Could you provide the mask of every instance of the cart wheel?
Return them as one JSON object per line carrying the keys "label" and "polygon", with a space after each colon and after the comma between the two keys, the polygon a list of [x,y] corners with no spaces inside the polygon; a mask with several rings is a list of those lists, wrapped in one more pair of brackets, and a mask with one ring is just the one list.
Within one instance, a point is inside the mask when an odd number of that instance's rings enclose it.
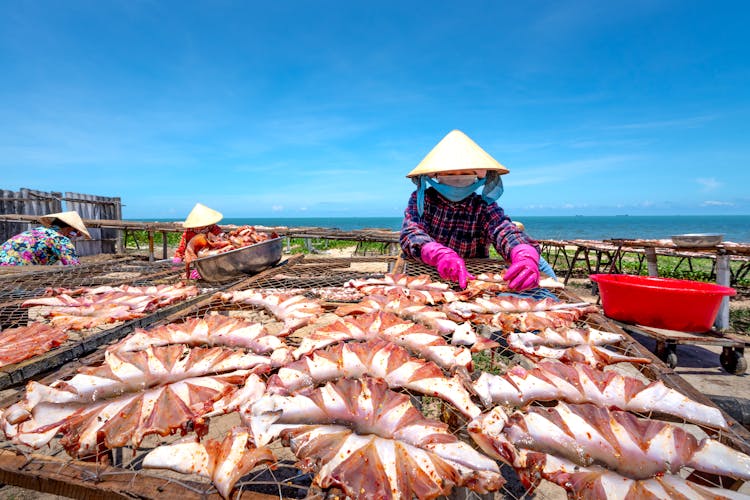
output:
{"label": "cart wheel", "polygon": [[723,368],[729,373],[736,375],[742,375],[747,369],[747,362],[744,356],[744,349],[740,350],[729,347],[724,347],[720,356],[720,362]]}
{"label": "cart wheel", "polygon": [[676,343],[659,341],[656,343],[655,355],[672,369],[677,365],[678,358],[676,352]]}
{"label": "cart wheel", "polygon": [[678,362],[678,358],[676,352],[668,352],[666,356],[665,357],[664,361],[667,366],[672,369],[676,367]]}

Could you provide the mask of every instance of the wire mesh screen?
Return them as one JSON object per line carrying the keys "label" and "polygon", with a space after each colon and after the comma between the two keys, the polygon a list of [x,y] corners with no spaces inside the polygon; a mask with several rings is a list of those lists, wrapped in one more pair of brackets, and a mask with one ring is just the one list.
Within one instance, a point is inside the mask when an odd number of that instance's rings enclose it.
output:
{"label": "wire mesh screen", "polygon": [[[293,331],[285,340],[292,349],[300,347],[302,341],[321,328],[343,319],[336,313],[339,307],[357,303],[359,299],[344,295],[336,296],[331,292],[343,290],[347,281],[354,279],[382,278],[389,271],[403,272],[411,276],[428,274],[437,282],[439,278],[433,269],[420,263],[408,262],[394,267],[394,258],[359,259],[307,258],[245,280],[227,288],[227,292],[256,290],[261,294],[298,294],[315,301],[322,306],[322,312],[312,322]],[[200,423],[190,422],[170,436],[149,435],[138,444],[93,450],[89,456],[78,457],[101,465],[101,470],[89,471],[85,481],[94,489],[103,482],[122,478],[122,491],[135,495],[143,494],[141,488],[158,480],[160,491],[166,496],[205,497],[216,493],[216,488],[206,477],[143,468],[144,457],[158,446],[179,441],[183,432],[190,437],[206,431],[200,440],[220,440],[233,428],[242,423],[238,412],[231,412]],[[276,497],[299,498],[310,496],[321,498],[343,498],[346,494],[332,486],[322,491],[313,485],[313,472],[304,467],[300,468],[297,457],[278,440],[271,445],[275,460],[272,466],[260,466],[237,481],[235,495],[265,493]],[[188,321],[214,316],[241,318],[248,321],[262,323],[269,332],[276,333],[285,325],[272,311],[256,305],[221,301],[218,291],[211,300],[183,309],[181,318]],[[475,381],[480,373],[503,374],[514,367],[532,368],[533,364],[530,359],[513,351],[499,330],[487,325],[476,325],[481,336],[499,343],[496,347],[473,353],[471,357],[474,371],[466,382]],[[464,412],[446,400],[407,389],[393,389],[407,396],[425,417],[446,423],[450,433],[464,443],[473,443],[466,427],[470,420]],[[484,495],[463,489],[454,493],[453,498],[564,498],[565,494],[560,487],[542,483],[532,494],[512,467],[502,464],[499,469],[506,482],[498,493]],[[83,467],[80,462],[69,458],[58,435],[48,447],[31,455],[28,449],[4,442],[1,447],[25,453],[29,459],[23,467],[31,468],[49,458],[58,458],[57,472],[79,470]],[[469,271],[474,274],[503,272],[504,262],[483,260],[468,262]],[[648,370],[626,363],[619,371],[647,381],[654,380],[654,373],[662,368],[658,365]],[[642,351],[629,340],[612,346],[611,351],[631,355],[642,355]],[[546,292],[561,302],[581,302],[578,298],[564,290]],[[705,428],[705,432],[732,445],[732,437],[714,429]],[[588,321],[597,328],[608,329],[606,321],[594,313]],[[703,476],[704,480],[713,485],[726,488],[733,486],[715,477]],[[682,420],[671,418],[684,426],[692,425]],[[548,403],[531,403],[536,406],[548,406]],[[449,344],[450,338],[447,334],[443,339]],[[648,418],[655,416],[650,413],[641,415]]]}
{"label": "wire mesh screen", "polygon": [[28,309],[21,306],[23,301],[45,295],[49,290],[64,289],[72,292],[85,287],[94,287],[104,285],[116,286],[125,284],[135,286],[142,286],[178,283],[182,278],[185,271],[163,263],[157,264],[131,259],[78,266],[62,266],[58,269],[35,271],[24,273],[17,272],[0,277],[0,326],[5,329],[23,326],[29,321]]}
{"label": "wire mesh screen", "polygon": [[282,268],[276,273],[258,280],[251,285],[256,288],[273,289],[294,289],[298,288],[307,289],[322,287],[341,287],[348,281],[352,279],[365,279],[370,277],[381,276],[390,270],[395,262],[395,258],[376,256],[368,258],[316,258],[306,256],[303,261],[296,263],[288,268]]}
{"label": "wire mesh screen", "polygon": [[[148,325],[164,315],[186,306],[202,294],[211,292],[214,288],[194,287],[188,294],[191,284],[183,286],[184,270],[162,263],[152,263],[134,258],[120,259],[115,258],[104,262],[77,266],[62,266],[58,269],[45,269],[26,272],[17,271],[0,276],[0,326],[3,331],[15,333],[16,329],[44,324],[56,325],[69,313],[73,319],[79,312],[74,307],[35,305],[28,301],[43,301],[48,298],[52,301],[56,297],[69,297],[72,303],[91,290],[101,286],[124,287],[137,296],[138,288],[176,285],[187,292],[172,300],[167,299],[152,303],[141,312],[128,313],[125,307],[113,308],[111,313],[83,312],[79,314],[91,314],[91,320],[86,320],[59,323],[65,334],[63,342],[50,344],[46,350],[40,348],[33,356],[17,361],[8,361],[3,357],[0,361],[0,389],[24,382],[31,377],[66,363],[96,349],[98,345],[114,340],[126,334],[135,327]],[[11,359],[24,357],[12,355]],[[2,349],[12,349],[11,345]]]}
{"label": "wire mesh screen", "polygon": [[48,266],[42,269],[37,268],[27,272],[21,267],[14,268],[10,272],[0,273],[0,303],[15,299],[19,299],[41,295],[49,288],[69,288],[90,287],[104,285],[135,284],[139,282],[148,282],[152,283],[162,278],[166,280],[180,277],[181,269],[174,267],[167,263],[151,263],[147,261],[134,258],[115,258],[102,262],[70,266]]}

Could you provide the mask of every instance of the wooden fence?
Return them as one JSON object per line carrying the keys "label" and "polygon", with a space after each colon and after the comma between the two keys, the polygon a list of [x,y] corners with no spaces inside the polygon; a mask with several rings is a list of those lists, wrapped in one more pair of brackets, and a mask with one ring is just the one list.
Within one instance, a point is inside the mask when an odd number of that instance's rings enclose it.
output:
{"label": "wooden fence", "polygon": [[[46,214],[72,210],[78,212],[82,219],[121,219],[121,199],[117,197],[108,197],[68,192],[64,196],[59,192],[47,192],[22,188],[17,192],[6,190],[0,190],[0,214],[17,214],[35,216],[41,216]],[[121,232],[115,229],[102,229],[93,227],[89,229],[92,240],[79,239],[75,241],[77,252],[81,255],[93,255],[101,253],[114,253],[122,248]],[[34,223],[0,221],[0,243],[17,234],[38,224]]]}

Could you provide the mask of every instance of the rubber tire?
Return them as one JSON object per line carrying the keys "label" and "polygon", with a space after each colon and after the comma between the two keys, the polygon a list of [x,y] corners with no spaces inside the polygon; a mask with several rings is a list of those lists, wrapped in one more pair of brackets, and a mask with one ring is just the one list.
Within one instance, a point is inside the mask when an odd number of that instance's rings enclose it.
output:
{"label": "rubber tire", "polygon": [[655,351],[655,355],[666,364],[669,368],[673,368],[677,366],[678,359],[676,352],[676,345],[669,344],[665,343],[657,343]]}
{"label": "rubber tire", "polygon": [[735,375],[742,375],[747,369],[747,361],[744,356],[734,349],[723,349],[720,358],[721,366],[729,373]]}
{"label": "rubber tire", "polygon": [[677,354],[674,352],[668,352],[664,360],[663,360],[668,367],[672,369],[673,369],[677,366],[678,360]]}

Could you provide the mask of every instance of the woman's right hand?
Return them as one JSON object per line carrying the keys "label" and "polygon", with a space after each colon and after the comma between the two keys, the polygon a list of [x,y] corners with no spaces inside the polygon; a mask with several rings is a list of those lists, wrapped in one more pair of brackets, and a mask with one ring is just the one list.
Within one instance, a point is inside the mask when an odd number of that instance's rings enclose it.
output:
{"label": "woman's right hand", "polygon": [[468,280],[472,280],[476,278],[468,272],[464,260],[453,250],[437,242],[430,242],[422,246],[421,251],[421,259],[427,264],[437,268],[438,272],[442,278],[457,282],[462,289],[466,288]]}
{"label": "woman's right hand", "polygon": [[182,263],[182,258],[176,256],[172,258],[172,264],[174,265],[178,265]]}

